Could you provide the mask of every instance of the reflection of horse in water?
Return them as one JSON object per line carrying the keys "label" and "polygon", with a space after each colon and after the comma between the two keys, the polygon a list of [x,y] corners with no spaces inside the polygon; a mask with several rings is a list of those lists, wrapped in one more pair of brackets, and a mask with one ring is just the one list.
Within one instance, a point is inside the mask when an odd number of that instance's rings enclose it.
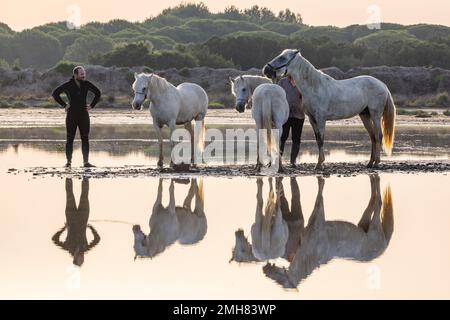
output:
{"label": "reflection of horse in water", "polygon": [[[191,179],[190,188],[182,206],[176,206],[175,202],[174,185],[174,180],[172,179],[170,184],[169,191],[170,198],[168,207],[162,206],[163,181],[161,178],[159,182],[157,198],[155,202],[150,220],[150,233],[147,237],[143,232],[138,224],[133,227],[134,237],[134,249],[137,257],[153,257],[161,253],[168,247],[177,241],[181,244],[186,245],[194,244],[202,240],[206,234],[207,228],[207,223],[204,211],[204,207],[203,184],[201,180],[198,185],[196,179]],[[192,200],[195,196],[195,201],[194,210],[191,209]]]}
{"label": "reflection of horse in water", "polygon": [[260,178],[257,179],[257,204],[255,218],[255,222],[251,228],[252,242],[251,246],[245,237],[243,230],[236,231],[236,245],[233,251],[233,255],[232,260],[239,262],[261,261],[271,259],[275,259],[284,255],[285,251],[285,247],[288,239],[288,227],[282,216],[280,194],[281,196],[281,180],[277,178],[276,185],[276,197],[273,190],[272,178],[269,179],[269,194],[263,215],[263,198],[262,194],[263,180]]}
{"label": "reflection of horse in water", "polygon": [[[306,227],[301,226],[296,230],[300,233],[296,249],[290,255],[287,248],[285,256],[291,262],[287,269],[268,263],[263,268],[264,274],[286,288],[295,288],[301,281],[305,279],[316,269],[335,258],[342,258],[360,261],[370,261],[380,256],[386,249],[392,236],[394,223],[393,214],[393,207],[390,188],[386,189],[382,201],[380,189],[380,181],[378,175],[370,175],[371,187],[371,197],[358,225],[342,221],[325,221],[323,198],[324,178],[318,178],[319,187],[314,209]],[[245,262],[257,260],[247,256]],[[237,243],[241,240],[237,237],[236,247],[244,246]],[[303,223],[303,218],[299,218],[297,222]],[[295,238],[299,234],[289,235]],[[293,199],[295,194],[293,190]]]}
{"label": "reflection of horse in water", "polygon": [[[96,246],[100,242],[100,237],[95,229],[90,225],[88,223],[90,211],[89,198],[89,179],[83,179],[82,184],[82,189],[78,209],[73,192],[73,184],[72,179],[66,179],[65,185],[66,195],[66,207],[65,211],[66,217],[66,225],[52,237],[52,241],[58,246],[67,251],[73,256],[73,263],[78,266],[82,265],[84,261],[84,253]],[[90,243],[88,242],[86,232],[89,227],[93,235],[93,239]],[[62,233],[67,229],[67,237],[63,243],[60,239]]]}

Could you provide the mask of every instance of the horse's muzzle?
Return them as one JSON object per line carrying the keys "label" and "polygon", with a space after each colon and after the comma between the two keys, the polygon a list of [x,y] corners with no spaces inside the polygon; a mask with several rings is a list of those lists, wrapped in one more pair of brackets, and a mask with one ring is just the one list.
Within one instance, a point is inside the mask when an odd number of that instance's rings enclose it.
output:
{"label": "horse's muzzle", "polygon": [[246,102],[238,102],[236,105],[235,109],[240,113],[243,113],[245,110]]}

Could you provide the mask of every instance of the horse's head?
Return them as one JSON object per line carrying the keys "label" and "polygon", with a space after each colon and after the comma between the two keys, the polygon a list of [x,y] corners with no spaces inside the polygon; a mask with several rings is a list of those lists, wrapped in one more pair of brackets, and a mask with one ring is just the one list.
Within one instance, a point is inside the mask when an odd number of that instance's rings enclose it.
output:
{"label": "horse's head", "polygon": [[152,75],[142,74],[144,73],[138,74],[136,73],[134,74],[135,80],[132,86],[135,96],[132,103],[132,108],[135,110],[142,110],[143,106],[144,103],[148,95],[149,86],[150,80]]}
{"label": "horse's head", "polygon": [[232,251],[232,257],[230,261],[234,261],[239,263],[243,262],[245,263],[252,262],[256,262],[258,261],[253,254],[251,244],[249,243],[247,238],[245,237],[243,229],[239,229],[239,230],[235,232],[235,245]]}
{"label": "horse's head", "polygon": [[292,72],[292,66],[297,58],[301,56],[299,50],[291,49],[286,49],[279,55],[272,60],[264,66],[263,71],[263,75],[273,80],[279,77],[293,73]]}
{"label": "horse's head", "polygon": [[141,228],[139,225],[135,225],[134,227],[133,225],[134,242],[134,246],[135,254],[137,257],[148,256],[147,250],[146,247],[147,247],[146,242],[146,237]]}
{"label": "horse's head", "polygon": [[229,80],[230,80],[232,93],[235,96],[236,100],[236,105],[235,107],[237,111],[241,113],[245,111],[246,106],[251,97],[251,94],[248,83],[246,81],[242,76],[239,76],[234,79],[230,77]]}

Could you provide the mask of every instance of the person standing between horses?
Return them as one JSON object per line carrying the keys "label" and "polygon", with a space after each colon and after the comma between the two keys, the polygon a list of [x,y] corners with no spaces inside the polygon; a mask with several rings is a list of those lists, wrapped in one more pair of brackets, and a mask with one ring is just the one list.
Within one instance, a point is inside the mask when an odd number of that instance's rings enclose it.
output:
{"label": "person standing between horses", "polygon": [[[100,99],[101,93],[99,89],[90,82],[86,80],[86,72],[83,67],[78,66],[73,69],[73,75],[71,79],[54,90],[52,95],[55,100],[61,107],[65,108],[67,114],[66,119],[67,140],[66,143],[66,156],[67,160],[66,167],[70,169],[72,161],[73,144],[78,127],[82,143],[82,150],[84,167],[95,167],[89,161],[89,144],[90,122],[89,111],[94,108]],[[89,90],[93,93],[94,97],[91,103],[87,105],[87,97]],[[67,95],[69,101],[68,105],[61,97],[62,92]]]}
{"label": "person standing between horses", "polygon": [[292,130],[292,142],[291,157],[290,161],[292,166],[296,166],[296,161],[300,148],[301,138],[305,117],[302,102],[302,96],[291,76],[288,76],[281,79],[278,83],[285,91],[290,110],[289,117],[286,123],[284,124],[281,138],[280,151],[283,156],[285,144],[289,136],[290,131]]}

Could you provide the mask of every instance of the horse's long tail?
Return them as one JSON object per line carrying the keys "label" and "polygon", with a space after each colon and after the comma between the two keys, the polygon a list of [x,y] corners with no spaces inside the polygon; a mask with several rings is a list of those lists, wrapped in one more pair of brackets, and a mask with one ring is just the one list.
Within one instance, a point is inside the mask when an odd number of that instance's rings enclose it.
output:
{"label": "horse's long tail", "polygon": [[272,148],[272,116],[271,103],[270,99],[266,98],[262,100],[262,129],[266,129],[267,145],[267,149],[269,153],[270,154],[271,154]]}
{"label": "horse's long tail", "polygon": [[385,236],[387,242],[388,244],[390,240],[393,232],[394,226],[394,214],[392,196],[391,192],[391,188],[388,186],[385,190],[383,195],[382,206],[381,217],[383,232]]}
{"label": "horse's long tail", "polygon": [[385,152],[390,156],[392,154],[392,150],[394,142],[395,134],[395,130],[396,108],[392,96],[390,92],[388,92],[388,96],[383,114],[381,126],[382,128],[383,139],[382,141]]}

